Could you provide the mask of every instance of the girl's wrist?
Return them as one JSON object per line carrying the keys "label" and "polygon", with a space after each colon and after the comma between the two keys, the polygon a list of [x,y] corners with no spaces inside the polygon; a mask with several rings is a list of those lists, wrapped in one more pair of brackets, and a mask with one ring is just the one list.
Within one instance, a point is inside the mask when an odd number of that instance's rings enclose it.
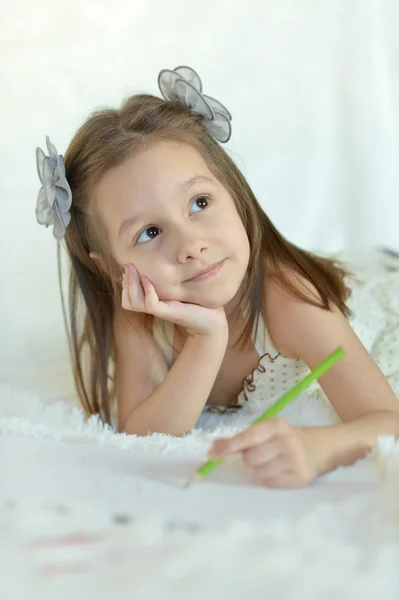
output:
{"label": "girl's wrist", "polygon": [[223,317],[211,323],[207,328],[198,328],[187,327],[186,331],[189,337],[194,337],[199,339],[212,340],[218,342],[227,342],[229,335],[229,328],[227,320],[225,317]]}
{"label": "girl's wrist", "polygon": [[310,446],[312,453],[312,457],[318,477],[334,470],[341,466],[353,465],[356,461],[364,457],[373,445],[367,437],[363,433],[361,425],[358,421],[353,421],[329,426],[309,428],[304,429],[305,436],[310,435],[314,438]]}
{"label": "girl's wrist", "polygon": [[217,330],[207,333],[199,333],[193,332],[188,334],[187,342],[197,347],[198,351],[210,353],[216,352],[224,354],[227,347],[229,334],[228,329]]}

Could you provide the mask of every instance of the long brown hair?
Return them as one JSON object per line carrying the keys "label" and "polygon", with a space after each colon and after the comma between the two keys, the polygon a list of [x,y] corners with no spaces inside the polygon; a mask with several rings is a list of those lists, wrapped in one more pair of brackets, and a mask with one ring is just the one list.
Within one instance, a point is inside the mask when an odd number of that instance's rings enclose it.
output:
{"label": "long brown hair", "polygon": [[[105,422],[111,423],[110,402],[113,393],[112,370],[115,359],[115,344],[113,332],[115,313],[120,306],[121,289],[120,285],[121,267],[114,261],[102,226],[97,218],[91,201],[96,185],[104,174],[146,145],[163,139],[191,145],[199,152],[210,170],[231,195],[248,236],[250,247],[250,257],[244,292],[239,308],[248,308],[246,324],[240,341],[245,344],[249,341],[253,330],[257,325],[265,279],[272,273],[297,297],[328,310],[334,304],[347,316],[348,310],[345,303],[349,293],[344,281],[347,271],[336,261],[319,257],[290,243],[278,232],[260,206],[242,174],[229,156],[204,128],[201,116],[191,112],[181,104],[169,102],[150,95],[136,95],[127,99],[119,109],[105,109],[94,112],[76,133],[65,154],[66,175],[72,191],[71,221],[67,229],[65,241],[71,264],[69,279],[68,311],[62,294],[65,320],[67,327],[73,371],[77,392],[87,414],[99,414]],[[320,297],[320,301],[309,298],[300,282],[301,276],[314,285]],[[90,256],[90,252],[98,252],[104,259],[104,268],[100,269]],[[298,275],[298,280],[286,276],[288,272]]]}

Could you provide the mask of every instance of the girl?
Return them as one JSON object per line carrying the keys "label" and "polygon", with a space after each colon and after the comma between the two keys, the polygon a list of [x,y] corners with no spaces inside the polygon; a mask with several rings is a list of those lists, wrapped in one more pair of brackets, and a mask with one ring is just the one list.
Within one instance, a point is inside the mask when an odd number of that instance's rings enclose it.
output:
{"label": "girl", "polygon": [[[38,171],[42,183],[36,212],[39,223],[53,226],[56,239],[64,238],[71,263],[69,286],[69,334],[75,380],[79,396],[87,414],[99,413],[105,422],[111,423],[111,400],[116,397],[118,430],[143,436],[156,431],[181,437],[195,426],[204,411],[233,412],[257,400],[261,411],[340,345],[346,349],[346,357],[325,374],[307,397],[323,416],[318,426],[304,427],[286,411],[285,417],[258,424],[228,439],[216,440],[209,453],[213,457],[240,452],[257,480],[266,486],[285,487],[302,486],[340,465],[353,463],[371,449],[380,434],[399,435],[399,404],[391,386],[399,372],[397,334],[399,330],[399,278],[396,272],[384,273],[365,284],[355,281],[343,263],[301,250],[282,237],[259,206],[243,175],[217,142],[229,140],[231,115],[222,104],[203,94],[201,80],[191,68],[183,67],[161,72],[158,83],[165,100],[145,94],[130,97],[119,109],[94,112],[74,136],[63,160],[47,138],[49,156],[37,150]],[[397,269],[399,261],[392,258],[390,268]],[[388,382],[372,355],[386,371]],[[360,340],[351,325],[358,327]],[[373,328],[367,317],[372,314]]]}

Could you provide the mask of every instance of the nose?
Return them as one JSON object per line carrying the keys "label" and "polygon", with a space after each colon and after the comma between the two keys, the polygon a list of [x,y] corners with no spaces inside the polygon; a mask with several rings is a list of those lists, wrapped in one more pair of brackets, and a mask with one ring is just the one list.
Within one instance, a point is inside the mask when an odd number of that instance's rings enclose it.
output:
{"label": "nose", "polygon": [[179,234],[175,233],[177,237],[176,242],[176,258],[179,263],[183,264],[191,260],[200,258],[203,254],[207,247],[205,240],[200,236],[191,231],[192,232],[187,231]]}

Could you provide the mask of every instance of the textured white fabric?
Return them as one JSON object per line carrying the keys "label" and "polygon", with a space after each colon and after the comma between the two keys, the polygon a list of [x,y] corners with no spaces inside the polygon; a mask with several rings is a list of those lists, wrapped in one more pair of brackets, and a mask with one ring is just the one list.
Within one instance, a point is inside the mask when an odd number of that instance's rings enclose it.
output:
{"label": "textured white fabric", "polygon": [[397,568],[399,561],[399,447],[391,437],[381,438],[374,455],[352,467],[342,468],[303,490],[268,490],[253,485],[241,465],[226,465],[191,490],[182,490],[182,484],[201,461],[213,435],[234,433],[234,428],[226,425],[209,433],[198,430],[183,439],[158,434],[144,438],[116,434],[93,417],[86,423],[80,410],[57,400],[44,401],[32,392],[23,393],[3,384],[0,389],[0,597],[22,600],[69,599],[99,600],[140,598],[184,599],[226,598],[230,600],[276,598],[284,600],[318,600],[324,597],[366,600],[382,596],[385,600],[396,600],[399,587]]}

